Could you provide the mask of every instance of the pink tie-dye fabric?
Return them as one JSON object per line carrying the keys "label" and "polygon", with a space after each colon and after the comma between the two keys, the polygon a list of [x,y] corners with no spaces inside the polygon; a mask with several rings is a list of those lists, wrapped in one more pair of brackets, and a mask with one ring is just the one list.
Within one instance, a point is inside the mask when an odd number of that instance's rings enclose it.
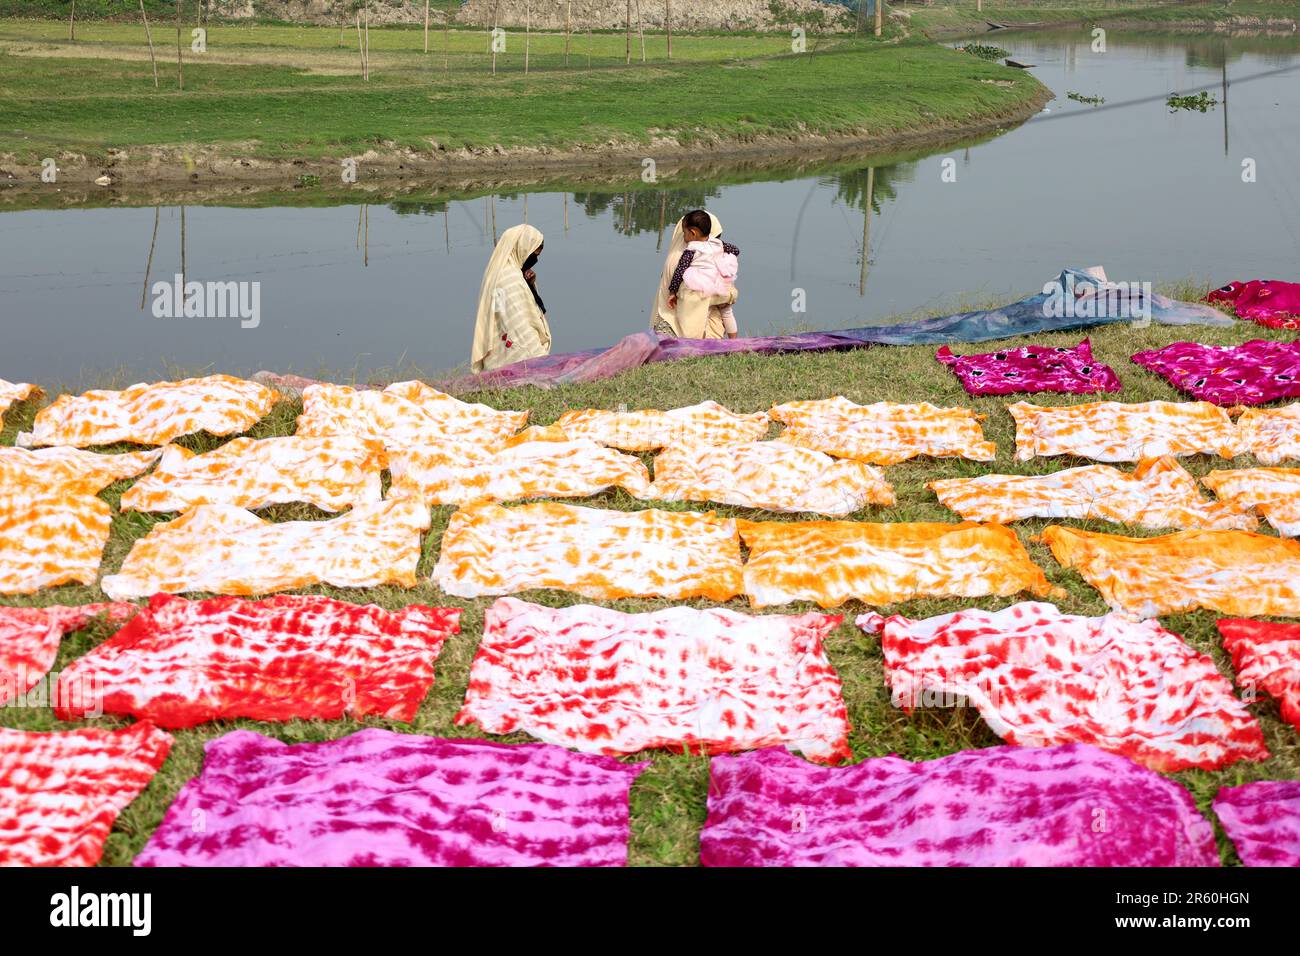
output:
{"label": "pink tie-dye fabric", "polygon": [[991,747],[915,763],[891,755],[840,768],[818,767],[777,748],[712,759],[707,821],[701,836],[701,863],[719,866],[1218,866],[1213,830],[1182,785],[1121,757],[1081,743],[1049,748]]}
{"label": "pink tie-dye fabric", "polygon": [[1136,353],[1131,357],[1133,362],[1164,378],[1177,388],[1197,399],[1223,406],[1256,405],[1300,395],[1300,341],[1290,343],[1255,340],[1237,346],[1212,346],[1189,342],[1175,343],[1160,349]]}
{"label": "pink tie-dye fabric", "polygon": [[1267,327],[1287,329],[1300,329],[1300,283],[1265,280],[1251,280],[1242,282],[1232,282],[1206,295],[1206,302],[1230,304],[1238,317],[1252,320]]}
{"label": "pink tie-dye fabric", "polygon": [[1020,392],[1053,392],[1083,394],[1121,391],[1121,383],[1114,369],[1093,359],[1090,340],[1086,339],[1074,347],[1027,346],[981,354],[956,356],[947,345],[937,351],[936,358],[951,369],[967,392],[973,395],[1002,395]]}
{"label": "pink tie-dye fabric", "polygon": [[1242,862],[1247,866],[1300,867],[1300,781],[1262,781],[1220,789],[1211,806],[1233,843]]}
{"label": "pink tie-dye fabric", "polygon": [[608,757],[572,753],[547,744],[506,745],[480,740],[451,740],[368,729],[337,740],[290,745],[247,731],[236,731],[206,743],[203,773],[186,784],[133,864],[141,866],[625,866],[629,834],[628,792],[646,764],[627,764]]}

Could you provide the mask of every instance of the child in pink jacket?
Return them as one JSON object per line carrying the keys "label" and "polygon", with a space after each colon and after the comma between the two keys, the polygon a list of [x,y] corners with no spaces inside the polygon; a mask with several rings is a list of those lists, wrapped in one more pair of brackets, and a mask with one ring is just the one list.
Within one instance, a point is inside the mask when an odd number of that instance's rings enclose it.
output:
{"label": "child in pink jacket", "polygon": [[[689,289],[705,297],[730,296],[734,302],[735,279],[738,273],[738,248],[692,225],[689,216],[683,221],[683,229],[687,244],[669,286],[669,307],[676,308],[677,293],[683,284]],[[718,306],[727,338],[737,338],[738,328],[733,306],[729,303]]]}

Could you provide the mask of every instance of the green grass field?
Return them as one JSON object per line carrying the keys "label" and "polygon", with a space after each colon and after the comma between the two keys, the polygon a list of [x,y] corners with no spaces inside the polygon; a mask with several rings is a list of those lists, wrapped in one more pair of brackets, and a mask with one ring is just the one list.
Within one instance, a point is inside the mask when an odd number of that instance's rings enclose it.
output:
{"label": "green grass field", "polygon": [[[531,409],[533,424],[549,423],[570,407],[673,407],[713,398],[738,411],[761,410],[781,401],[843,395],[862,403],[884,400],[970,406],[987,415],[985,434],[999,444],[998,460],[989,466],[958,460],[917,460],[885,469],[899,496],[896,507],[868,509],[852,517],[866,521],[954,521],[923,486],[932,479],[993,472],[1041,473],[1085,463],[1071,459],[1013,463],[1014,427],[1004,405],[1023,396],[1004,399],[971,398],[933,357],[933,347],[881,348],[834,354],[726,357],[647,366],[607,381],[547,390],[526,387],[465,397],[502,407]],[[104,863],[124,866],[139,851],[183,783],[201,770],[203,742],[241,726],[291,742],[332,739],[369,725],[436,736],[479,736],[472,728],[453,728],[452,719],[462,701],[488,601],[450,598],[429,582],[409,591],[312,589],[342,599],[391,607],[422,603],[464,607],[462,633],[448,641],[438,662],[436,684],[411,727],[377,719],[265,724],[247,721],[221,722],[178,733],[170,759],[148,789],[123,813],[108,842]],[[841,677],[853,729],[851,741],[855,760],[895,753],[918,761],[999,742],[971,708],[923,709],[910,715],[890,705],[879,645],[850,624],[867,607],[853,601],[841,609],[845,622],[832,635],[827,652]],[[693,865],[698,859],[698,833],[705,819],[708,759],[656,751],[628,759],[649,759],[652,765],[633,788],[631,862],[638,865]],[[1112,328],[1091,334],[1095,353],[1121,374],[1126,402],[1179,398],[1171,387],[1128,362],[1132,352],[1187,338],[1220,344],[1289,336],[1244,323],[1233,329]],[[1175,775],[1205,812],[1218,787],[1255,780],[1300,778],[1300,747],[1296,730],[1280,720],[1276,703],[1264,695],[1250,707],[1260,720],[1273,758],[1264,763],[1240,763],[1218,772],[1191,771]],[[1059,604],[1066,613],[1103,614],[1107,608],[1075,572],[1063,570],[1034,538],[1050,521],[1026,521],[1015,529],[1051,581],[1069,593]],[[1233,673],[1218,644],[1213,614],[1200,612],[1165,617],[1162,623],[1211,656],[1225,676]],[[116,515],[102,571],[116,572],[133,543],[166,516]],[[914,601],[883,609],[922,618],[971,606],[1003,608],[1017,599]],[[0,708],[0,724],[33,731],[60,727],[49,708]],[[104,599],[97,587],[64,587],[5,602],[17,604],[82,603]],[[427,582],[452,508],[435,508],[418,573]],[[107,637],[108,628],[94,626],[64,640],[56,671]],[[256,437],[292,434],[298,404],[286,401],[250,433]],[[11,444],[17,431],[29,428],[37,407],[29,402],[7,413],[0,443]],[[579,503],[625,511],[649,507],[619,491]],[[521,594],[522,598],[556,606],[582,603],[576,596],[556,591]],[[267,515],[275,520],[327,517],[308,507],[269,508]],[[657,609],[674,603],[661,600],[623,600],[610,605],[628,611]],[[1184,461],[1197,476],[1227,463],[1200,457]],[[1139,536],[1154,533],[1091,522],[1062,523]],[[1074,344],[1082,335],[1058,334],[1034,337],[1036,344]],[[1056,395],[1036,395],[1032,400],[1051,405],[1087,400]],[[772,520],[769,514],[718,506],[719,513]],[[181,442],[197,451],[216,446],[218,441],[198,436]],[[128,482],[109,488],[102,496],[115,506]],[[1237,859],[1221,831],[1219,844],[1226,863]],[[671,509],[710,511],[706,504],[664,504]],[[809,604],[773,609],[788,614],[816,609]],[[103,717],[96,725],[121,726],[128,721]],[[1190,298],[1202,290],[1183,289],[1167,291]],[[1244,468],[1256,462],[1244,457],[1230,464]],[[957,351],[987,351],[982,345]],[[744,600],[729,605],[746,611]]]}

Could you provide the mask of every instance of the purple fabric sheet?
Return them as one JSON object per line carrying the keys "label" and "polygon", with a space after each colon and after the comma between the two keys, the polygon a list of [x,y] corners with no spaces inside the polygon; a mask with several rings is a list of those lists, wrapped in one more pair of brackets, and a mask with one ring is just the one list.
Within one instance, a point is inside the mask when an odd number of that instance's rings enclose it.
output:
{"label": "purple fabric sheet", "polygon": [[1281,399],[1300,396],[1300,340],[1290,343],[1253,340],[1242,345],[1219,347],[1190,342],[1174,343],[1161,349],[1136,353],[1131,357],[1133,362],[1164,378],[1176,387],[1197,399],[1224,406],[1239,405],[1257,405]]}
{"label": "purple fabric sheet", "polygon": [[701,838],[701,862],[715,866],[1219,866],[1212,828],[1183,786],[1124,758],[1081,743],[1047,748],[992,747],[916,763],[891,756],[840,768],[817,767],[777,748],[712,759],[707,822]]}
{"label": "purple fabric sheet", "polygon": [[936,358],[951,369],[967,392],[973,395],[1002,395],[1020,392],[1053,392],[1083,394],[1121,391],[1121,384],[1117,374],[1111,367],[1094,360],[1089,339],[1073,347],[1026,346],[981,354],[957,356],[945,345],[936,352]]}
{"label": "purple fabric sheet", "polygon": [[1233,843],[1243,863],[1248,866],[1300,867],[1300,781],[1264,781],[1222,788],[1213,800],[1213,809]]}
{"label": "purple fabric sheet", "polygon": [[628,791],[645,764],[625,764],[611,758],[573,753],[548,744],[505,745],[486,741],[441,739],[368,729],[334,741],[289,745],[245,730],[229,733],[206,744],[203,773],[185,785],[134,864],[141,866],[625,866],[629,831]]}

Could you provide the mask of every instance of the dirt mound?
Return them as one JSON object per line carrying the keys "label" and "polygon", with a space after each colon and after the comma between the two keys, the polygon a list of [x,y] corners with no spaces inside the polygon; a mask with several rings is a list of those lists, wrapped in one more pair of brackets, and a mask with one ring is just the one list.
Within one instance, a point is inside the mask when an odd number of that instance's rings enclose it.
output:
{"label": "dirt mound", "polygon": [[[708,4],[684,0],[671,3],[671,25],[674,30],[691,31],[716,30],[786,30],[797,26],[825,31],[853,28],[852,14],[842,5],[811,0],[712,0]],[[567,10],[574,31],[624,29],[627,7],[626,0],[468,0],[459,11],[458,22],[482,26],[523,27],[531,10],[531,24],[534,29],[561,29],[565,27]],[[639,5],[641,23],[645,29],[663,30],[668,4],[663,0],[632,0],[632,25],[636,28]]]}

